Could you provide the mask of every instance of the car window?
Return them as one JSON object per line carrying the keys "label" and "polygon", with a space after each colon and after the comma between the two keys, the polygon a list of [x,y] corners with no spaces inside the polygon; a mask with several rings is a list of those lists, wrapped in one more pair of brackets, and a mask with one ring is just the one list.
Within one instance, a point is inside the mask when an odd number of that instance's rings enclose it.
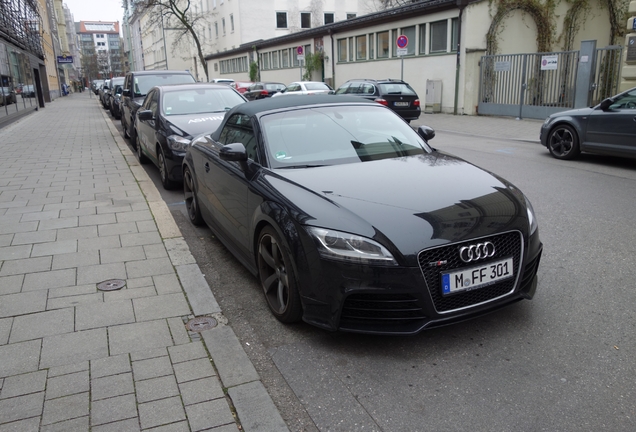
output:
{"label": "car window", "polygon": [[257,141],[253,131],[251,120],[249,116],[242,114],[236,114],[229,118],[220,134],[219,141],[222,144],[242,143],[245,147],[249,159],[259,162],[257,147]]}
{"label": "car window", "polygon": [[620,95],[615,98],[614,103],[608,109],[617,110],[632,109],[636,109],[636,89],[629,92],[621,95]]}
{"label": "car window", "polygon": [[261,119],[263,134],[266,146],[266,152],[271,168],[291,168],[298,166],[328,165],[363,162],[428,153],[432,150],[415,131],[398,116],[391,111],[382,107],[364,106],[342,106],[340,107],[308,108],[265,115]]}
{"label": "car window", "polygon": [[367,83],[363,83],[360,88],[360,92],[361,94],[372,95],[375,93],[375,89],[374,85]]}
{"label": "car window", "polygon": [[281,84],[265,84],[265,89],[272,91],[278,91],[282,90],[285,86]]}
{"label": "car window", "polygon": [[350,86],[351,86],[351,83],[346,83],[344,84],[336,90],[336,94],[345,94]]}
{"label": "car window", "polygon": [[164,93],[162,103],[162,111],[166,116],[179,115],[197,114],[219,112],[225,112],[237,105],[246,101],[233,90],[229,88],[197,88],[199,89],[169,91]]}
{"label": "car window", "polygon": [[408,95],[416,95],[416,92],[408,85],[404,83],[392,83],[388,84],[384,83],[379,85],[381,94],[385,94]]}
{"label": "car window", "polygon": [[295,91],[299,91],[301,90],[301,86],[298,84],[290,84],[287,88],[287,92]]}

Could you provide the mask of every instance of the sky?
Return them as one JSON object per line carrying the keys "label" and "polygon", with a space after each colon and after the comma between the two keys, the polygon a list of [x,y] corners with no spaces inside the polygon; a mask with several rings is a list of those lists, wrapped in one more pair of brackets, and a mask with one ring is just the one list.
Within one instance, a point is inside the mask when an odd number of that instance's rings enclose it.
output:
{"label": "sky", "polygon": [[120,21],[120,33],[121,31],[121,25],[123,18],[123,14],[124,10],[121,6],[122,0],[65,0],[62,2],[67,5],[73,15],[74,20],[75,22],[82,21]]}

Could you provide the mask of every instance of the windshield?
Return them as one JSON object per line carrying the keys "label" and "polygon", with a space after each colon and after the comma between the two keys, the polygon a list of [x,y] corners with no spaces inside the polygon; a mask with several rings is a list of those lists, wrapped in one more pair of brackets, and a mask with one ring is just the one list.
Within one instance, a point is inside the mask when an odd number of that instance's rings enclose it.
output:
{"label": "windshield", "polygon": [[306,86],[307,90],[326,90],[328,91],[332,89],[324,83],[305,83],[305,88]]}
{"label": "windshield", "polygon": [[265,86],[264,86],[266,90],[275,91],[279,91],[284,89],[286,87],[282,84],[265,84]]}
{"label": "windshield", "polygon": [[334,107],[307,108],[266,115],[261,118],[262,128],[271,168],[288,168],[362,162],[430,153],[431,149],[415,131],[399,117],[386,108],[369,106],[338,106]]}
{"label": "windshield", "polygon": [[379,84],[380,89],[382,94],[387,94],[408,95],[416,95],[415,91],[408,85],[403,83],[393,83],[389,84]]}
{"label": "windshield", "polygon": [[155,86],[160,86],[174,84],[195,83],[194,78],[189,74],[160,74],[156,75],[149,75],[135,76],[134,81],[134,96],[136,97],[145,96],[150,89]]}
{"label": "windshield", "polygon": [[202,89],[181,90],[165,92],[163,96],[162,107],[162,111],[166,116],[177,115],[197,114],[215,112],[224,112],[239,104],[244,102],[244,99],[233,90],[229,88],[200,88]]}

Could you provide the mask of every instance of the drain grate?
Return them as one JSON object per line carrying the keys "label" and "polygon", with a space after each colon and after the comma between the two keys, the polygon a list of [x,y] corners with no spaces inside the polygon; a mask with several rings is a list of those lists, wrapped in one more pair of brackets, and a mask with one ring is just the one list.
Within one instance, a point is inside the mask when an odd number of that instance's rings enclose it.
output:
{"label": "drain grate", "polygon": [[197,317],[190,320],[186,323],[186,327],[189,331],[196,332],[201,332],[206,330],[211,329],[217,326],[217,322],[214,318],[208,317],[202,316],[204,317]]}
{"label": "drain grate", "polygon": [[126,286],[126,282],[124,280],[118,279],[111,279],[98,283],[97,285],[97,289],[101,291],[113,291],[121,289]]}

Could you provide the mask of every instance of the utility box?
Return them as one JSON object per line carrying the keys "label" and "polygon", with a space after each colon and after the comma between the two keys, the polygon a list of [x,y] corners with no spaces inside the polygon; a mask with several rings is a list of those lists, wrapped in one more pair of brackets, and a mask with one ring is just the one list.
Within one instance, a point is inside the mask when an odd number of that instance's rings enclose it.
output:
{"label": "utility box", "polygon": [[426,85],[425,108],[425,113],[440,113],[442,109],[442,80],[427,80]]}

